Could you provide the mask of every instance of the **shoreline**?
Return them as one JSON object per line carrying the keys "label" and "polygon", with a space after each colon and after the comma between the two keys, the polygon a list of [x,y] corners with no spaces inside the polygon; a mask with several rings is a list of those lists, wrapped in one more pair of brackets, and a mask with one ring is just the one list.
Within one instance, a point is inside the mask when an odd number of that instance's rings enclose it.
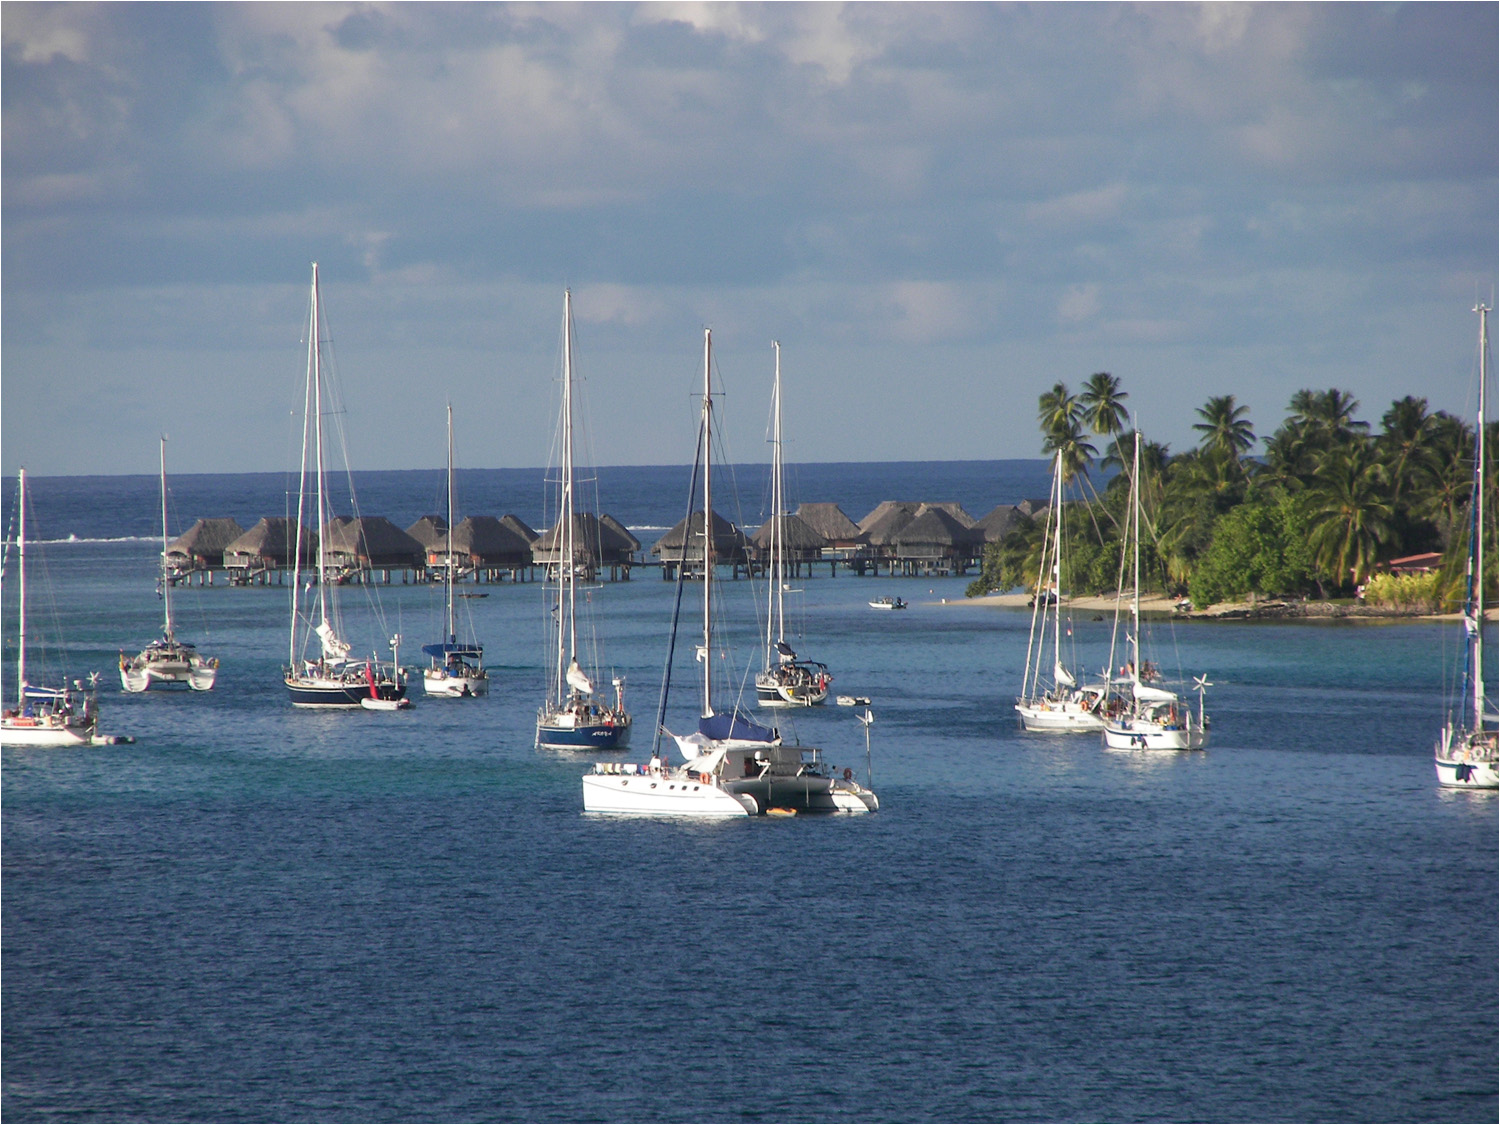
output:
{"label": "shoreline", "polygon": [[[1421,611],[1316,601],[1262,600],[1254,603],[1242,601],[1218,603],[1201,610],[1178,611],[1177,600],[1157,593],[1140,597],[1142,615],[1166,616],[1185,621],[1253,620],[1262,621],[1287,620],[1338,620],[1455,622],[1462,620],[1462,613],[1435,614]],[[968,605],[1027,609],[1032,598],[1028,593],[1007,593],[945,601],[945,605]],[[1073,611],[1113,615],[1119,599],[1115,596],[1090,595],[1062,598],[1062,606]],[[1500,622],[1500,610],[1492,608],[1485,612],[1486,623]]]}

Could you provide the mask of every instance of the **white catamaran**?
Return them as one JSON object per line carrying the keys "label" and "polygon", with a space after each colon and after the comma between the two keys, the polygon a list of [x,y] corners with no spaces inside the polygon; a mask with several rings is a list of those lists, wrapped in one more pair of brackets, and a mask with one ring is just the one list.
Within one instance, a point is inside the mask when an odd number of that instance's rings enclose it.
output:
{"label": "white catamaran", "polygon": [[[613,677],[614,700],[596,699],[597,669],[586,670],[579,661],[579,615],[577,584],[580,573],[590,573],[601,551],[598,517],[588,521],[578,519],[574,468],[573,359],[573,320],[570,290],[565,292],[563,338],[562,404],[560,414],[561,469],[556,523],[551,534],[553,565],[549,570],[547,592],[552,624],[549,637],[552,665],[547,696],[537,715],[536,745],[541,748],[615,750],[628,746],[632,721],[623,701],[623,677]],[[590,637],[590,650],[597,649],[596,638]]]}
{"label": "white catamaran", "polygon": [[171,600],[173,581],[167,562],[168,528],[165,453],[167,440],[165,436],[161,437],[160,460],[162,547],[158,583],[163,605],[164,620],[161,638],[151,643],[134,657],[127,657],[121,651],[119,666],[122,687],[126,692],[139,693],[158,686],[185,684],[192,690],[201,692],[213,689],[219,665],[218,659],[203,657],[192,644],[181,641],[176,637]]}
{"label": "white catamaran", "polygon": [[444,560],[444,636],[442,641],[422,646],[423,652],[431,658],[429,667],[422,671],[425,695],[443,698],[470,698],[488,694],[488,676],[483,664],[483,646],[473,639],[462,643],[457,638],[454,583],[456,565],[453,557],[454,485],[452,405],[447,405],[447,505],[446,548]]}
{"label": "white catamaran", "polygon": [[[747,719],[735,706],[721,712],[713,706],[713,612],[714,562],[711,454],[712,437],[711,332],[705,331],[703,400],[698,461],[694,468],[694,489],[699,465],[703,474],[703,515],[699,530],[703,537],[703,601],[702,638],[697,657],[703,666],[701,708],[697,731],[689,735],[671,737],[686,761],[682,766],[670,767],[660,750],[671,671],[671,649],[658,714],[656,746],[649,764],[602,762],[582,778],[584,808],[591,812],[714,817],[811,812],[869,812],[879,808],[875,792],[855,780],[852,768],[839,775],[823,761],[820,750],[784,744],[778,732]],[[687,567],[686,539],[678,575],[679,599]],[[691,511],[686,525],[690,539],[694,522]],[[674,615],[672,637],[675,644],[677,619]]]}
{"label": "white catamaran", "polygon": [[1467,558],[1467,588],[1464,614],[1465,648],[1464,694],[1456,717],[1451,717],[1443,727],[1435,752],[1435,769],[1440,784],[1449,788],[1500,789],[1500,720],[1494,700],[1487,699],[1483,665],[1485,614],[1484,502],[1486,485],[1485,446],[1487,359],[1489,346],[1487,326],[1490,308],[1480,303],[1474,310],[1480,315],[1480,382],[1470,522],[1470,540]]}
{"label": "white catamaran", "polygon": [[[282,676],[293,705],[304,708],[363,708],[386,711],[405,705],[406,679],[395,657],[400,637],[392,637],[393,662],[386,664],[373,659],[351,659],[352,646],[342,638],[337,586],[327,564],[324,441],[324,379],[321,342],[322,321],[317,263],[313,263],[301,466],[294,551],[289,638],[289,663]],[[303,590],[302,562],[306,551],[304,509],[309,487],[313,489],[316,520],[316,597]],[[303,652],[315,635],[318,655],[308,659]],[[309,441],[313,458],[309,465]]]}
{"label": "white catamaran", "polygon": [[[1126,636],[1130,658],[1124,670],[1130,698],[1113,698],[1108,702],[1104,732],[1105,746],[1114,749],[1163,750],[1173,751],[1205,749],[1209,728],[1204,712],[1204,692],[1209,684],[1206,677],[1194,677],[1199,697],[1197,716],[1172,690],[1157,685],[1159,674],[1142,663],[1140,599],[1140,434],[1137,428],[1130,488],[1130,521],[1126,549],[1132,552],[1130,618]],[[1114,628],[1117,635],[1123,590],[1118,594]],[[1112,638],[1109,667],[1113,669],[1115,646]]]}
{"label": "white catamaran", "polygon": [[[1062,563],[1065,545],[1062,454],[1055,457],[1052,490],[1045,518],[1042,556],[1033,602],[1033,614],[1022,690],[1015,706],[1025,730],[1055,732],[1097,732],[1104,728],[1102,708],[1108,692],[1108,684],[1092,683],[1080,687],[1077,676],[1065,666],[1062,626]],[[1051,687],[1043,687],[1050,655]]]}
{"label": "white catamaran", "polygon": [[773,389],[772,440],[773,449],[771,518],[769,533],[769,546],[767,620],[764,669],[755,679],[758,703],[761,707],[813,706],[826,702],[832,677],[826,664],[799,658],[786,639],[784,597],[786,579],[785,562],[787,520],[783,485],[780,344],[772,343],[775,350],[775,372]]}

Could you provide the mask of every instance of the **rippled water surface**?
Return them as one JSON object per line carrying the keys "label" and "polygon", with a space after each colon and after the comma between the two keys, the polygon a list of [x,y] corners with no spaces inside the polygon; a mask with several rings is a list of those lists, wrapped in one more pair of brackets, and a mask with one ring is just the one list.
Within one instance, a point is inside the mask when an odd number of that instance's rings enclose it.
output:
{"label": "rippled water surface", "polygon": [[[495,680],[488,700],[427,702],[402,715],[295,713],[277,681],[287,646],[281,589],[182,591],[181,631],[225,663],[210,696],[104,694],[105,729],[137,737],[129,747],[3,753],[3,1113],[11,1120],[1495,1120],[1497,1113],[1496,797],[1437,790],[1429,755],[1442,712],[1440,663],[1453,642],[1442,625],[1183,624],[1157,631],[1164,666],[1211,675],[1212,748],[1194,756],[1108,753],[1092,738],[1023,735],[1010,716],[1030,623],[1024,611],[958,605],[964,580],[829,579],[824,571],[794,598],[802,652],[833,666],[836,690],[873,697],[872,775],[884,807],[876,816],[699,824],[584,817],[578,779],[586,760],[532,749],[544,613],[540,585],[504,585],[468,602]],[[108,671],[156,627],[150,542],[81,543],[48,547],[53,624],[73,644],[72,666]],[[593,592],[609,664],[626,675],[644,758],[664,652],[672,587],[644,573]],[[864,774],[864,733],[848,708],[825,707],[781,724]],[[379,591],[386,619],[415,646],[438,626],[433,591],[399,585]],[[750,586],[729,583],[741,660],[756,660]],[[1108,623],[1075,622],[1081,656],[1101,665]],[[873,613],[865,601],[886,592],[908,599],[906,613]],[[686,686],[669,709],[669,726],[693,721]]]}

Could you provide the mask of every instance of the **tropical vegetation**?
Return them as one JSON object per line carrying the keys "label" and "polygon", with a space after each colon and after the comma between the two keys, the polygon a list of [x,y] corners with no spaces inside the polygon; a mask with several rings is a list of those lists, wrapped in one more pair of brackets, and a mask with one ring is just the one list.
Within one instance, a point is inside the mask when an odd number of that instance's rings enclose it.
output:
{"label": "tropical vegetation", "polygon": [[[1376,427],[1358,417],[1360,403],[1345,389],[1303,390],[1292,396],[1284,419],[1254,456],[1257,437],[1247,408],[1231,395],[1213,396],[1196,410],[1198,445],[1174,455],[1167,446],[1140,434],[1142,575],[1152,588],[1204,606],[1243,598],[1364,596],[1370,603],[1409,609],[1452,608],[1463,600],[1474,475],[1474,427],[1445,411],[1430,411],[1426,399],[1409,396],[1393,402]],[[1091,376],[1078,394],[1059,381],[1037,401],[1042,453],[1060,459],[1067,495],[1064,588],[1080,593],[1112,594],[1118,587],[1137,436],[1128,426],[1127,394],[1118,378],[1102,371]],[[1034,585],[1042,552],[1043,520],[1022,516],[1003,539],[987,547],[981,575],[968,589],[970,595]],[[1441,559],[1430,575],[1390,574],[1390,561],[1430,553]],[[1496,503],[1496,434],[1487,434],[1486,494]],[[1487,545],[1487,579],[1494,588],[1497,550]]]}

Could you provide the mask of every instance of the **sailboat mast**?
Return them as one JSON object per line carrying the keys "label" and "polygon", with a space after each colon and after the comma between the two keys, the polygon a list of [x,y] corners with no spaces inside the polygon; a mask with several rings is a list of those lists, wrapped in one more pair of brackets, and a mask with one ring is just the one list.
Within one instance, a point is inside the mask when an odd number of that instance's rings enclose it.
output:
{"label": "sailboat mast", "polygon": [[452,407],[450,401],[447,405],[447,499],[445,565],[445,599],[447,640],[450,645],[456,644],[456,624],[454,611],[452,542],[454,513],[453,502],[453,444]]}
{"label": "sailboat mast", "polygon": [[18,706],[24,706],[25,700],[26,672],[25,662],[26,644],[26,495],[25,472],[23,467],[19,472],[19,489],[18,559],[19,575],[18,579],[19,597],[17,678]]}
{"label": "sailboat mast", "polygon": [[321,395],[321,352],[318,335],[320,317],[317,263],[313,263],[312,302],[312,335],[311,350],[314,406],[315,410],[315,476],[317,500],[318,586],[319,624],[327,623],[327,603],[325,491]]}
{"label": "sailboat mast", "polygon": [[1139,635],[1141,626],[1140,619],[1140,508],[1141,504],[1140,485],[1140,434],[1137,426],[1134,439],[1132,494],[1133,588],[1131,635],[1132,671],[1131,679],[1138,683],[1140,675],[1140,650]]}
{"label": "sailboat mast", "polygon": [[165,469],[166,436],[162,435],[160,447],[160,470],[162,533],[162,548],[160,574],[164,607],[164,636],[170,640],[174,634],[170,598],[171,584],[167,568],[168,529],[167,522],[167,503]]}
{"label": "sailboat mast", "polygon": [[[783,578],[783,559],[784,555],[782,427],[780,360],[780,342],[772,341],[775,352],[775,366],[773,388],[773,439],[772,524],[770,545],[771,561],[771,585],[768,598],[774,590],[774,625],[776,641],[785,640]],[[767,668],[774,663],[772,652],[773,645],[771,615],[773,607],[768,603],[768,623]]]}
{"label": "sailboat mast", "polygon": [[298,619],[301,606],[301,584],[300,573],[303,554],[304,514],[307,472],[308,442],[308,425],[311,409],[317,334],[317,290],[316,277],[317,265],[314,261],[308,334],[308,356],[304,398],[302,445],[299,467],[299,488],[295,531],[292,537],[294,547],[292,563],[293,573],[289,635],[289,668],[295,668],[298,659],[297,642]]}
{"label": "sailboat mast", "polygon": [[1055,519],[1053,523],[1055,532],[1052,553],[1053,600],[1052,609],[1054,630],[1054,683],[1059,689],[1063,686],[1058,680],[1058,669],[1062,664],[1060,621],[1061,575],[1061,559],[1063,539],[1063,487],[1062,454],[1060,449],[1057,455],[1057,469],[1054,479],[1054,502]]}
{"label": "sailboat mast", "polygon": [[704,581],[702,642],[704,659],[702,713],[705,718],[713,715],[711,699],[711,669],[712,663],[711,628],[713,557],[711,483],[711,429],[712,413],[711,390],[711,330],[705,328],[703,422],[703,447],[702,454],[704,470],[703,555]]}
{"label": "sailboat mast", "polygon": [[1474,732],[1483,731],[1484,703],[1484,681],[1482,667],[1482,642],[1484,626],[1483,502],[1485,494],[1485,435],[1488,338],[1487,321],[1488,307],[1480,303],[1474,309],[1481,317],[1480,340],[1480,369],[1476,450],[1477,463],[1474,532],[1474,549],[1471,554],[1474,572],[1473,686]]}
{"label": "sailboat mast", "polygon": [[576,608],[575,541],[574,512],[575,508],[572,389],[573,381],[573,324],[571,310],[571,292],[565,289],[565,331],[563,409],[563,470],[562,477],[564,536],[563,580],[566,584],[567,658],[572,660],[577,654]]}

